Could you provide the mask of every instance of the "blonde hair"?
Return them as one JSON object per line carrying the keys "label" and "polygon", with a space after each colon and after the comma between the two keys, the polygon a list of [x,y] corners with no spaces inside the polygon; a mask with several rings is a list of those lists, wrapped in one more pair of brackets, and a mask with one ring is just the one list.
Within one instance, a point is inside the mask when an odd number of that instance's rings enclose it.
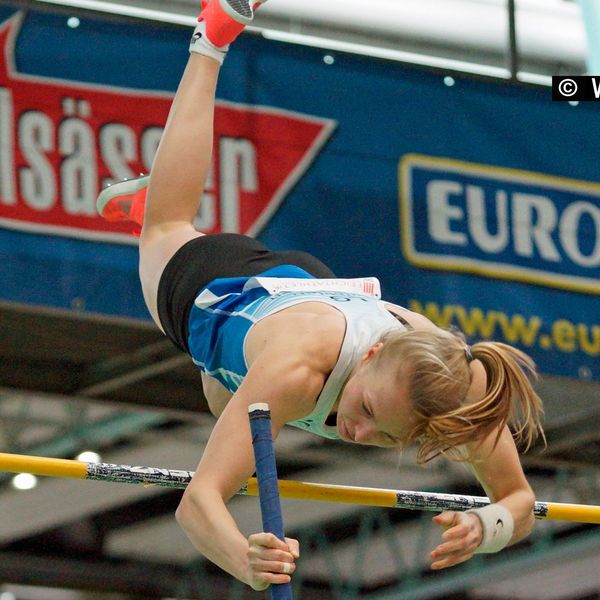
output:
{"label": "blonde hair", "polygon": [[[415,330],[388,333],[382,339],[383,346],[374,358],[373,367],[392,361],[397,365],[397,376],[408,380],[408,390],[415,420],[406,443],[418,440],[420,444],[417,457],[418,463],[425,463],[442,453],[454,460],[466,460],[466,455],[461,447],[468,443],[480,441],[497,430],[496,445],[505,425],[510,425],[517,443],[529,449],[539,434],[545,439],[541,422],[543,411],[542,403],[529,380],[536,377],[535,364],[527,354],[507,344],[496,342],[481,342],[468,347],[460,333],[440,329],[434,330]],[[469,364],[471,360],[480,360],[487,374],[486,393],[482,399],[466,402],[467,393],[471,384],[472,373]]]}

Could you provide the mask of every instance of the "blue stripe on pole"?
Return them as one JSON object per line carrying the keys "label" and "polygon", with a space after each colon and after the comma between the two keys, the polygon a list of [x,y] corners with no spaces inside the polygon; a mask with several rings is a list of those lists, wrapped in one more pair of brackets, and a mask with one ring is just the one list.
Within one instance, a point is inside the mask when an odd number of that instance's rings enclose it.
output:
{"label": "blue stripe on pole", "polygon": [[[264,531],[276,535],[279,539],[284,540],[284,528],[278,486],[277,471],[272,439],[270,412],[267,405],[261,405],[261,408],[253,408],[253,404],[249,409],[249,416],[256,467],[260,505]],[[291,583],[286,584],[274,584],[270,586],[272,600],[293,600]]]}

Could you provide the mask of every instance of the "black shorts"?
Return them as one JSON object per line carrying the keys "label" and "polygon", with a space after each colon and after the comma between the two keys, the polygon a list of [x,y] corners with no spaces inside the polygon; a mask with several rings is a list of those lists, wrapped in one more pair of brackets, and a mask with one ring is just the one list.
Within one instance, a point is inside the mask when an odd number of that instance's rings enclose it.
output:
{"label": "black shorts", "polygon": [[201,289],[217,278],[253,276],[280,265],[293,265],[301,268],[317,278],[335,278],[334,273],[324,264],[312,255],[302,251],[271,251],[261,243],[252,238],[237,234],[224,233],[198,237],[186,243],[175,253],[166,266],[159,282],[157,302],[158,313],[162,327],[166,334],[180,349],[187,352],[188,323],[189,315],[195,299]]}

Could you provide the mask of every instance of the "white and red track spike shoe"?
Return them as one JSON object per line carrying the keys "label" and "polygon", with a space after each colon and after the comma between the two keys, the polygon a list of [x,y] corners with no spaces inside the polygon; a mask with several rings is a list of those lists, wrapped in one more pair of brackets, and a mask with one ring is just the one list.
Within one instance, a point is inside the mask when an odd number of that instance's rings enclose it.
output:
{"label": "white and red track spike shoe", "polygon": [[248,24],[254,20],[254,13],[266,0],[259,2],[252,0],[201,0],[201,11],[198,21],[205,22],[205,34],[211,44],[218,48],[225,47],[234,41]]}
{"label": "white and red track spike shoe", "polygon": [[96,204],[98,213],[107,221],[129,221],[142,226],[143,222],[147,188],[149,180],[149,175],[124,180],[111,185],[105,188],[99,195]]}

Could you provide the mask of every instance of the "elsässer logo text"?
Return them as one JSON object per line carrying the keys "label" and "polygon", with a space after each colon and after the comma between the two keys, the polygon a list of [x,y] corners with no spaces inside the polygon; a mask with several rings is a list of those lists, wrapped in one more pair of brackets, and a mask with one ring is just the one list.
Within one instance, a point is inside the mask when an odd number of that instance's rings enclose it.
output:
{"label": "els\u00e4sser logo text", "polygon": [[[130,223],[108,223],[96,213],[95,202],[98,192],[109,183],[149,172],[172,101],[172,93],[133,89],[44,77],[20,72],[15,66],[17,39],[25,14],[18,12],[0,24],[0,226],[25,231],[136,244]],[[334,130],[335,121],[270,106],[252,105],[216,100],[213,153],[202,201],[195,223],[196,228],[206,233],[224,232],[257,235],[310,166]],[[72,54],[67,46],[65,56]]]}
{"label": "els\u00e4sser logo text", "polygon": [[412,154],[402,157],[399,168],[400,188],[401,241],[405,257],[411,263],[419,267],[477,274],[481,276],[529,283],[589,293],[600,294],[600,184],[518,170]]}

